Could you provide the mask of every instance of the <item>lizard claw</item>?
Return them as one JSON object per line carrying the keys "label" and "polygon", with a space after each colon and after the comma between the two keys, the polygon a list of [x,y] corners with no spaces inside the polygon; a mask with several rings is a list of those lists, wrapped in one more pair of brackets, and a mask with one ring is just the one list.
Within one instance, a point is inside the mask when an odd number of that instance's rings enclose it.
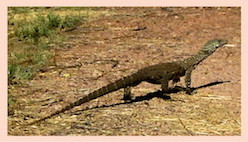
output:
{"label": "lizard claw", "polygon": [[171,96],[167,95],[163,95],[163,99],[167,100],[171,99]]}
{"label": "lizard claw", "polygon": [[133,101],[137,98],[136,97],[131,95],[124,95],[123,99],[121,99],[125,101],[123,102],[128,102]]}
{"label": "lizard claw", "polygon": [[198,93],[197,92],[197,91],[190,88],[188,89],[186,89],[186,94],[191,95]]}

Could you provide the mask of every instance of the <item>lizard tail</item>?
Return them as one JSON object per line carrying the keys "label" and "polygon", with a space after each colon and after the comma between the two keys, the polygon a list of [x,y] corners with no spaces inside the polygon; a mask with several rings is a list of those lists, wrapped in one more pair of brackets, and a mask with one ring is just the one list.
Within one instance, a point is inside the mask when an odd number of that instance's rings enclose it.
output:
{"label": "lizard tail", "polygon": [[97,98],[114,91],[118,90],[122,88],[124,88],[128,86],[134,86],[138,84],[142,81],[141,78],[142,78],[140,74],[137,72],[131,75],[120,79],[115,81],[94,91],[89,94],[84,96],[80,99],[72,103],[71,103],[60,110],[57,111],[45,117],[38,120],[32,122],[27,125],[32,125],[36,123],[38,123],[45,120],[50,118],[54,116],[64,112],[73,108],[89,101]]}

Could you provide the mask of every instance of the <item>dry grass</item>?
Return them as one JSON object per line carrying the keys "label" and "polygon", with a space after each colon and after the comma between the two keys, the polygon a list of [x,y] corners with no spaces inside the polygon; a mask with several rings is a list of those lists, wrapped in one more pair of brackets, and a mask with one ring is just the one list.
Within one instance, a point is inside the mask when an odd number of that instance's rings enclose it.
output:
{"label": "dry grass", "polygon": [[[81,68],[56,69],[37,74],[34,79],[17,86],[10,86],[9,94],[17,98],[13,114],[8,119],[9,135],[113,135],[117,136],[126,135],[135,135],[188,136],[192,135],[215,136],[237,136],[241,135],[240,54],[240,8],[172,8],[172,10],[157,8],[101,8],[91,11],[95,17],[87,21],[76,30],[68,33],[69,42],[63,42],[73,48],[64,48],[57,51],[56,61],[57,65],[69,65],[81,62]],[[152,97],[151,92],[159,90],[160,86],[143,83],[133,89],[135,96],[143,98],[136,102],[123,103],[122,98],[123,90],[117,91],[91,101],[43,122],[38,125],[23,126],[28,122],[44,117],[93,90],[129,74],[139,68],[161,62],[177,60],[188,57],[196,52],[208,40],[217,37],[222,37],[229,40],[233,44],[238,45],[234,48],[223,48],[219,50],[199,65],[193,73],[192,82],[193,87],[200,87],[210,83],[221,81],[231,81],[200,88],[197,94],[189,96],[183,91],[170,94],[173,100],[165,100],[156,96]],[[147,30],[135,31],[131,30],[145,25]],[[119,61],[114,68],[112,60]],[[184,86],[183,79],[177,85]],[[84,27],[90,27],[86,31]]]}

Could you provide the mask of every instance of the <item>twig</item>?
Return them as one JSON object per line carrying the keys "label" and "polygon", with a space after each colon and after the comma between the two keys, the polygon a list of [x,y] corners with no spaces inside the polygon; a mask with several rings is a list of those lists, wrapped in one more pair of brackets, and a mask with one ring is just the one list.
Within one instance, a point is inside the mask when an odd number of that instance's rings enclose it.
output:
{"label": "twig", "polygon": [[75,27],[65,30],[65,32],[69,32],[77,29],[77,27]]}
{"label": "twig", "polygon": [[133,29],[130,31],[139,31],[144,30],[148,27],[143,27],[139,28]]}
{"label": "twig", "polygon": [[60,69],[74,68],[80,67],[83,65],[80,63],[77,64],[65,66],[60,65],[60,66],[51,67],[49,68],[50,67],[45,67],[40,69],[40,72],[47,72],[51,70]]}
{"label": "twig", "polygon": [[186,131],[192,136],[193,136],[193,133],[188,130],[180,118],[178,116],[178,118],[180,122],[183,126]]}

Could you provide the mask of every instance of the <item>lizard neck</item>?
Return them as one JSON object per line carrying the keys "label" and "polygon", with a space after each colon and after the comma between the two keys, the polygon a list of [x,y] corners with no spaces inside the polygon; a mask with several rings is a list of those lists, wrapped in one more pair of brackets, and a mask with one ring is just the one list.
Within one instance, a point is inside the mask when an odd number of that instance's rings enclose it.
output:
{"label": "lizard neck", "polygon": [[212,54],[214,54],[212,53],[216,50],[208,51],[203,49],[201,50],[197,53],[189,58],[185,59],[186,60],[181,61],[184,68],[187,69],[191,67],[196,66],[202,61]]}

